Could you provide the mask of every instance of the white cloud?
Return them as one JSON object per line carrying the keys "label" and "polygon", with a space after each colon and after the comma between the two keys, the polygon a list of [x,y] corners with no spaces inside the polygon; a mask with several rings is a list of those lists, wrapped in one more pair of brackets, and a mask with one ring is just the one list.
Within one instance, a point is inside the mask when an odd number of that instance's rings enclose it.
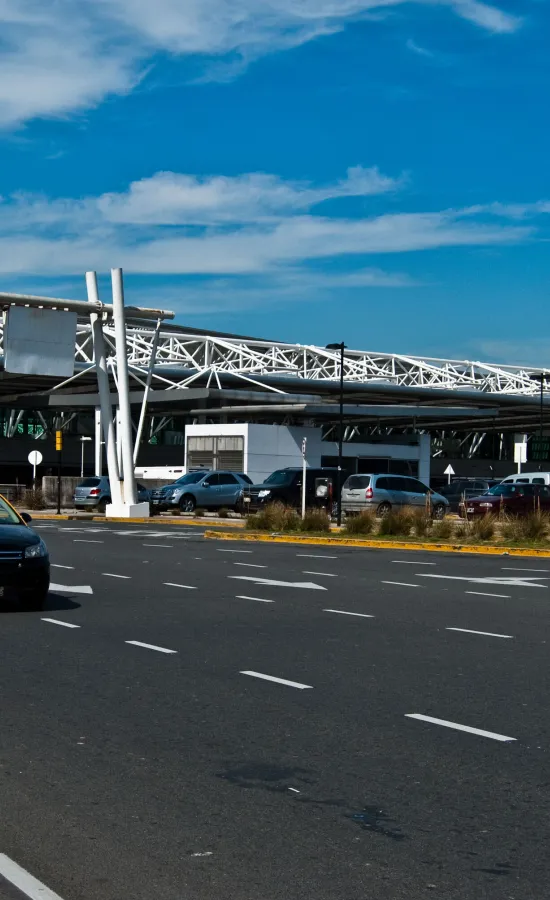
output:
{"label": "white cloud", "polygon": [[432,59],[434,57],[434,53],[416,43],[413,39],[407,39],[406,46],[409,50],[417,55]]}
{"label": "white cloud", "polygon": [[[13,126],[37,117],[57,117],[96,106],[109,94],[124,94],[130,91],[158,52],[184,57],[197,55],[236,64],[236,72],[249,61],[271,52],[302,44],[319,36],[340,30],[356,19],[372,16],[405,4],[405,0],[154,0],[56,0],[47,4],[41,0],[0,0],[0,23],[3,45],[0,60],[0,126]],[[516,31],[521,22],[519,18],[477,0],[414,0],[418,4],[447,7],[459,16],[490,32],[503,33]]]}

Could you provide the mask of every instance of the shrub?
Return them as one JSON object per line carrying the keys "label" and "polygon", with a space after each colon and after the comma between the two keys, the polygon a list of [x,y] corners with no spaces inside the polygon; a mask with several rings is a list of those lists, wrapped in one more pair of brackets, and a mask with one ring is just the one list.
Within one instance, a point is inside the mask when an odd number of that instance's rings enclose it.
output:
{"label": "shrub", "polygon": [[319,508],[311,508],[306,510],[304,518],[300,521],[300,530],[304,532],[330,532],[330,519],[325,509]]}
{"label": "shrub", "polygon": [[392,509],[388,514],[382,517],[379,526],[379,534],[386,536],[409,536],[412,528],[412,522],[411,509],[404,507],[396,511]]}
{"label": "shrub", "polygon": [[507,518],[502,527],[502,534],[505,539],[515,541],[521,541],[538,542],[543,541],[548,538],[550,526],[550,520],[548,516],[539,512],[533,512],[522,518]]}
{"label": "shrub", "polygon": [[371,534],[374,529],[376,518],[374,511],[370,510],[364,510],[357,515],[347,516],[345,521],[344,532],[350,535],[366,535]]}
{"label": "shrub", "polygon": [[39,487],[25,490],[24,504],[28,509],[35,510],[40,510],[46,507],[45,497],[43,491]]}
{"label": "shrub", "polygon": [[453,535],[454,529],[453,522],[447,518],[440,520],[433,523],[432,534],[432,538],[436,540],[449,540]]}
{"label": "shrub", "polygon": [[248,516],[246,522],[246,528],[254,530],[261,530],[273,532],[295,531],[299,531],[301,521],[296,511],[279,502],[275,502],[266,506],[254,514]]}
{"label": "shrub", "polygon": [[497,518],[493,515],[489,514],[477,518],[472,521],[470,527],[470,533],[473,540],[487,541],[493,539],[495,535],[496,525]]}
{"label": "shrub", "polygon": [[229,516],[229,510],[225,507],[223,507],[219,509],[218,513],[218,517],[223,518],[228,518]]}
{"label": "shrub", "polygon": [[200,517],[204,516],[206,511],[205,509],[200,507],[196,507],[194,513],[195,517]]}
{"label": "shrub", "polygon": [[417,508],[411,511],[411,521],[414,532],[418,537],[426,537],[432,526],[433,521],[429,512],[428,506],[425,508]]}

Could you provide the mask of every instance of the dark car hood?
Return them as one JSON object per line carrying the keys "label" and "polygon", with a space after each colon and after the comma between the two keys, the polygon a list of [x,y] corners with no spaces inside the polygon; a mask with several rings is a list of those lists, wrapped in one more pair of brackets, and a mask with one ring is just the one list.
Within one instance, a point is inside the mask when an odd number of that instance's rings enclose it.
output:
{"label": "dark car hood", "polygon": [[471,497],[467,497],[466,500],[467,503],[476,502],[487,502],[500,503],[501,500],[512,499],[500,496],[502,495],[495,496],[497,495],[484,494],[482,495],[478,495]]}
{"label": "dark car hood", "polygon": [[29,546],[39,543],[40,539],[37,533],[25,525],[8,525],[2,524],[0,527],[0,549],[23,549]]}

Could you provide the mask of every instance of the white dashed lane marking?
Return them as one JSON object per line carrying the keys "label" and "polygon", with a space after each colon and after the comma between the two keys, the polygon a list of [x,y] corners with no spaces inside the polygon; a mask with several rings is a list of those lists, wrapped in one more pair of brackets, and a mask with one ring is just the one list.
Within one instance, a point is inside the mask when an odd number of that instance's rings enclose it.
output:
{"label": "white dashed lane marking", "polygon": [[226,549],[216,548],[217,552],[232,553],[242,553],[249,554],[253,552],[252,550],[248,550]]}
{"label": "white dashed lane marking", "polygon": [[124,643],[136,646],[152,650],[166,654],[177,654],[177,651],[146,643],[133,640],[128,641]]}
{"label": "white dashed lane marking", "polygon": [[101,574],[106,577],[110,577],[114,578],[123,579],[127,580],[131,578],[131,576],[122,575],[113,573],[105,573],[105,572]]}
{"label": "white dashed lane marking", "polygon": [[329,577],[338,577],[338,575],[333,573],[319,572],[317,571],[303,570],[303,574],[310,574],[318,576]]}
{"label": "white dashed lane marking", "polygon": [[276,683],[296,688],[301,690],[308,689],[312,689],[312,686],[288,680],[280,678],[249,670],[239,672],[241,674]]}
{"label": "white dashed lane marking", "polygon": [[70,570],[72,570],[75,568],[72,566],[70,566],[58,564],[53,564],[52,562],[51,566],[53,567]]}
{"label": "white dashed lane marking", "polygon": [[428,723],[435,724],[451,729],[469,733],[485,737],[502,742],[511,742],[517,740],[514,738],[460,724],[420,714],[406,714],[406,717]]}
{"label": "white dashed lane marking", "polygon": [[194,590],[197,589],[195,586],[191,586],[177,583],[163,583],[165,587],[166,586],[174,587],[178,588]]}
{"label": "white dashed lane marking", "polygon": [[267,568],[267,565],[252,564],[248,564],[239,562],[235,562],[234,565],[239,566],[257,568]]}
{"label": "white dashed lane marking", "polygon": [[495,597],[495,598],[510,599],[510,595],[504,595],[492,593],[483,592],[475,591],[465,591],[465,594],[480,596]]}
{"label": "white dashed lane marking", "polygon": [[391,581],[383,581],[380,583],[392,585],[403,586],[418,588],[420,586],[419,585],[407,583],[403,583]]}
{"label": "white dashed lane marking", "polygon": [[513,635],[508,635],[496,633],[490,633],[455,627],[447,627],[446,630],[484,636],[488,636],[498,638],[509,639],[513,639]]}
{"label": "white dashed lane marking", "polygon": [[331,613],[335,613],[350,616],[369,618],[373,618],[376,616],[353,612],[335,609],[324,609],[323,611]]}
{"label": "white dashed lane marking", "polygon": [[72,629],[80,628],[81,626],[71,623],[69,623],[51,618],[42,618],[42,621]]}
{"label": "white dashed lane marking", "polygon": [[237,595],[235,596],[239,599],[251,600],[264,603],[273,603],[274,601],[272,600],[254,597],[243,595]]}

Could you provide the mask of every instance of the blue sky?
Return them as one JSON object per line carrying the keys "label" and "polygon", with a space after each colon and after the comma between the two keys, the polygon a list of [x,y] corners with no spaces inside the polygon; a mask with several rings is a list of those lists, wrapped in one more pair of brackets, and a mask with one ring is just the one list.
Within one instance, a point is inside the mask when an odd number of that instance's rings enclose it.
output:
{"label": "blue sky", "polygon": [[[3,49],[0,59],[0,272],[2,289],[84,297],[84,271],[95,268],[104,277],[112,265],[124,267],[128,302],[173,308],[180,323],[305,343],[345,340],[350,347],[391,352],[548,365],[547,333],[550,329],[550,138],[548,45],[550,10],[547,0],[498,0],[494,5],[468,0],[132,0],[4,0],[0,3]],[[108,300],[108,278],[102,277],[103,298]]]}

